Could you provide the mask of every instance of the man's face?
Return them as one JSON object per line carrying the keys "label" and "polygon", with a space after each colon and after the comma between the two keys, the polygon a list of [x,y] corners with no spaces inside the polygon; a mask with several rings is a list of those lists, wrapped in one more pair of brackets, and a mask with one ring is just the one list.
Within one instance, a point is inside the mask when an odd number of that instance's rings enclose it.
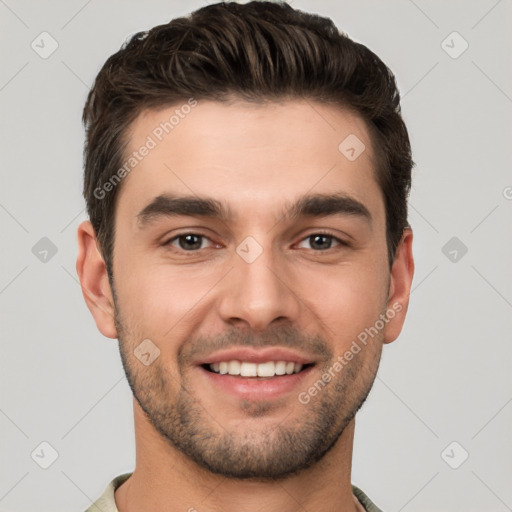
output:
{"label": "man's face", "polygon": [[[153,426],[169,443],[207,470],[235,478],[281,478],[310,466],[328,452],[363,403],[374,381],[386,332],[393,320],[376,330],[374,326],[391,305],[383,197],[375,179],[373,155],[368,133],[360,117],[334,107],[299,101],[259,106],[243,102],[226,105],[202,100],[159,142],[153,131],[180,106],[144,113],[133,123],[128,153],[139,149],[151,137],[158,143],[125,179],[118,198],[113,261],[117,328],[123,364],[133,393]],[[367,147],[354,161],[351,149],[340,151],[339,146],[352,133]],[[362,332],[373,326],[375,330],[350,361],[342,358]],[[207,198],[223,205],[223,218],[200,203]],[[304,202],[298,216],[287,210],[310,194],[321,200]],[[196,199],[192,204],[171,200],[180,198]],[[299,373],[268,376],[288,370]],[[323,196],[336,196],[338,200],[327,201]],[[241,370],[246,376],[229,375]],[[330,383],[322,376],[330,371]],[[317,383],[317,392],[308,392]]]}

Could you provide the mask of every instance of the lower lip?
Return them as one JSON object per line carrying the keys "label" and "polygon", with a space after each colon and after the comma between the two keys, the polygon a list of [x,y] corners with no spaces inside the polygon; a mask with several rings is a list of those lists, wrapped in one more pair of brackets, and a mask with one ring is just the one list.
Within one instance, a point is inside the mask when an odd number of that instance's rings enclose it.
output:
{"label": "lower lip", "polygon": [[242,377],[224,374],[224,375],[208,371],[202,367],[198,367],[201,372],[208,380],[211,384],[232,395],[240,399],[255,400],[265,400],[274,399],[282,396],[295,390],[300,391],[299,387],[302,382],[313,370],[314,366],[311,366],[296,374],[287,375],[268,378]]}

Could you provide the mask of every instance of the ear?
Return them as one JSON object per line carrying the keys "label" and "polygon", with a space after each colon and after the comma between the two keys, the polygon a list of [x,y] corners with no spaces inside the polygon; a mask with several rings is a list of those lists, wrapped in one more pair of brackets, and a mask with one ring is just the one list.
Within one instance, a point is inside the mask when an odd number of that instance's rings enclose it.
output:
{"label": "ear", "polygon": [[395,340],[399,335],[402,329],[408,307],[410,291],[414,272],[414,263],[412,249],[413,234],[411,229],[407,227],[397,248],[391,270],[387,309],[386,315],[390,319],[386,326],[384,338],[384,343],[389,343]]}
{"label": "ear", "polygon": [[77,233],[78,243],[78,254],[76,264],[76,270],[79,277],[83,295],[87,305],[93,316],[98,329],[105,336],[109,338],[117,338],[117,331],[114,320],[114,304],[113,297],[104,260],[98,248],[96,235],[93,227],[90,221],[84,221],[79,225]]}

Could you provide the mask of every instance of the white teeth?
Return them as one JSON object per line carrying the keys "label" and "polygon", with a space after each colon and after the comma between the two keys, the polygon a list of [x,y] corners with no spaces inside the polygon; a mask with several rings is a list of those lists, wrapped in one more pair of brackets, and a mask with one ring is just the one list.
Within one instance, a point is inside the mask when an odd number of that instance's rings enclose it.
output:
{"label": "white teeth", "polygon": [[260,364],[257,365],[257,373],[259,377],[273,377],[275,374],[275,363],[272,361]]}
{"label": "white teeth", "polygon": [[224,374],[228,373],[228,362],[220,362],[220,366],[219,370],[220,374]]}
{"label": "white teeth", "polygon": [[241,364],[240,361],[234,360],[229,362],[228,371],[229,375],[240,375],[241,368]]}
{"label": "white teeth", "polygon": [[279,361],[275,363],[275,371],[276,375],[285,375],[286,373],[286,362],[284,361]]}
{"label": "white teeth", "polygon": [[244,377],[252,377],[257,376],[257,369],[258,365],[256,363],[242,362],[241,364],[240,371],[240,375]]}
{"label": "white teeth", "polygon": [[273,377],[276,375],[290,375],[294,373],[298,373],[302,370],[303,365],[299,363],[280,361],[270,361],[258,364],[249,362],[242,362],[235,359],[230,361],[224,361],[210,364],[209,366],[212,371],[223,375],[227,374],[236,376],[239,375],[243,377]]}

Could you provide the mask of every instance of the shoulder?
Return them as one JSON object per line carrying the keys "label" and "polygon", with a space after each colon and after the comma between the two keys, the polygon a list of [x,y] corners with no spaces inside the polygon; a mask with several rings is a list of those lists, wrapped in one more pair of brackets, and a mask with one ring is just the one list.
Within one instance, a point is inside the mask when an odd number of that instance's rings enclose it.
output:
{"label": "shoulder", "polygon": [[97,510],[101,510],[103,512],[118,512],[117,506],[116,506],[114,494],[116,489],[133,474],[131,472],[122,474],[114,478],[107,486],[103,493],[85,512],[97,512]]}
{"label": "shoulder", "polygon": [[379,508],[377,507],[363,491],[354,485],[352,485],[352,489],[353,493],[359,501],[363,506],[366,512],[384,512]]}

